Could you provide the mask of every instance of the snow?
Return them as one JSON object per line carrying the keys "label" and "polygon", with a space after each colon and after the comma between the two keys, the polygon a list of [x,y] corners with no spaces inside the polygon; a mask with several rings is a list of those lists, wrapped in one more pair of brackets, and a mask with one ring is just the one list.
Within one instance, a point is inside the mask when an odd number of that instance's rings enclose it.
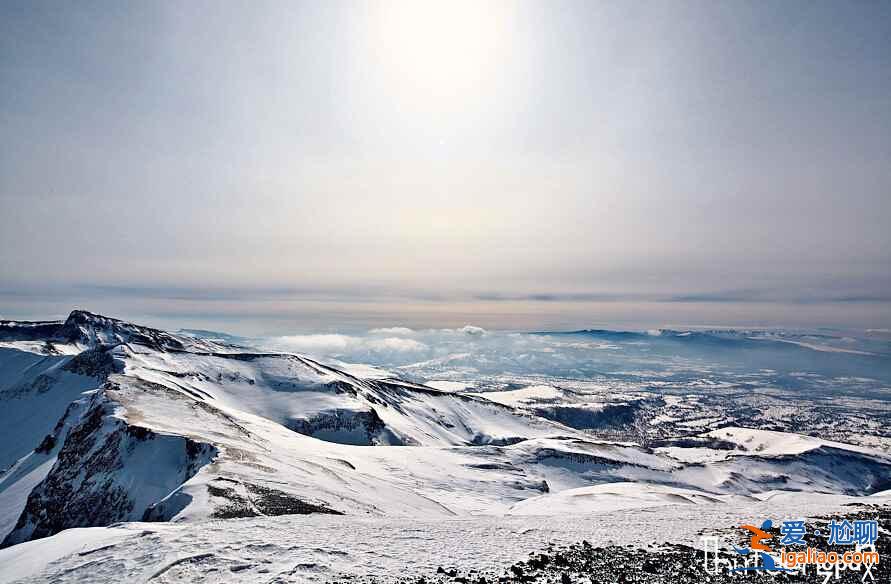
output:
{"label": "snow", "polygon": [[823,447],[828,447],[862,453],[883,458],[887,456],[878,452],[874,449],[855,446],[792,433],[753,429],[749,428],[727,427],[704,434],[704,436],[715,438],[734,444],[745,453],[763,456],[781,456],[801,454]]}
{"label": "snow", "polygon": [[[412,517],[499,514],[523,508],[521,501],[538,498],[529,510],[569,489],[598,488],[602,483],[637,482],[647,486],[663,484],[720,495],[758,492],[778,487],[858,493],[869,487],[859,481],[865,462],[856,467],[859,473],[847,478],[825,469],[826,461],[801,460],[790,474],[788,462],[746,461],[748,454],[764,457],[774,451],[759,448],[761,442],[779,444],[777,436],[738,430],[739,450],[669,447],[652,451],[630,443],[596,440],[587,434],[518,410],[516,406],[559,399],[566,391],[547,384],[531,384],[516,390],[471,394],[439,390],[402,381],[360,378],[298,355],[175,351],[159,351],[136,343],[116,347],[112,353],[123,366],[123,374],[112,374],[104,393],[116,406],[116,416],[128,424],[150,429],[160,436],[123,459],[112,484],[148,483],[145,489],[130,491],[134,509],[131,519],[138,518],[146,507],[164,502],[172,518],[194,521],[211,517],[222,502],[207,492],[222,485],[244,494],[247,485],[266,485],[310,503],[346,513]],[[218,453],[212,464],[200,468],[194,476],[185,477],[177,470],[184,465],[178,436],[213,446]],[[380,444],[410,444],[414,446],[361,446],[364,432],[350,419],[375,412],[383,426],[374,439]],[[299,422],[310,423],[327,415],[336,415],[344,426],[322,426],[309,437],[289,429]],[[803,454],[824,443],[792,435],[787,444],[810,446],[775,451],[784,454]],[[16,480],[14,512],[25,504],[22,498],[38,475],[23,482]],[[670,497],[663,493],[648,492],[628,499],[636,506]],[[872,450],[840,445],[878,460],[887,460]],[[633,394],[613,393],[614,400],[635,399]],[[599,501],[616,499],[618,495],[602,492]],[[729,441],[728,429],[712,437]],[[566,501],[580,501],[569,493]]]}
{"label": "snow", "polygon": [[573,515],[645,508],[667,505],[716,503],[720,501],[717,497],[703,492],[662,485],[620,482],[564,490],[557,493],[544,495],[527,499],[512,506],[508,513],[516,515]]}
{"label": "snow", "polygon": [[524,516],[489,516],[442,519],[401,519],[354,516],[289,516],[182,523],[130,523],[108,528],[73,529],[52,537],[0,550],[0,582],[98,582],[144,581],[171,582],[179,581],[260,583],[283,579],[296,582],[326,582],[344,575],[372,577],[388,580],[430,574],[440,566],[464,569],[500,569],[546,547],[548,543],[567,544],[586,540],[595,546],[631,544],[640,547],[668,541],[700,547],[700,531],[720,530],[768,517],[776,521],[848,512],[859,499],[835,495],[803,496],[799,493],[782,493],[767,501],[736,498],[729,502],[659,505],[628,513],[626,509],[572,515]]}
{"label": "snow", "polygon": [[430,380],[425,383],[427,386],[447,392],[460,392],[472,388],[472,384],[464,382],[445,380]]}
{"label": "snow", "polygon": [[[819,352],[840,353],[845,353],[857,355],[876,356],[876,353],[866,351],[833,346],[829,345],[812,343],[787,339],[768,338],[767,340],[771,340],[777,342],[783,342],[792,344]],[[754,339],[764,338],[762,337],[751,337]]]}
{"label": "snow", "polygon": [[11,531],[19,517],[29,494],[47,475],[55,462],[55,458],[32,452],[21,460],[8,472],[0,476],[0,534],[4,535]]}
{"label": "snow", "polygon": [[13,582],[40,574],[47,566],[64,558],[81,558],[89,554],[89,551],[119,542],[123,538],[134,534],[132,526],[124,525],[120,527],[96,528],[75,528],[66,530],[50,538],[22,543],[12,547],[0,550],[0,583]]}
{"label": "snow", "polygon": [[727,451],[703,447],[681,447],[672,446],[668,447],[660,447],[653,450],[657,453],[665,455],[681,462],[690,463],[702,463],[715,462],[726,459],[729,454]]}
{"label": "snow", "polygon": [[5,469],[35,448],[52,429],[64,412],[70,402],[78,398],[82,392],[98,387],[97,379],[66,372],[62,368],[70,356],[52,356],[31,352],[34,344],[28,343],[20,350],[15,343],[6,343],[5,347],[0,348],[0,403],[2,407],[0,418],[3,428],[3,438],[0,442],[0,470]]}
{"label": "snow", "polygon": [[[73,531],[0,551],[0,582],[30,575],[36,580],[72,581],[88,573],[96,579],[174,580],[192,569],[203,580],[268,581],[283,572],[307,581],[326,579],[341,572],[392,575],[407,569],[434,569],[439,563],[502,564],[553,541],[608,540],[622,521],[639,522],[624,529],[634,543],[693,536],[694,528],[679,521],[724,527],[733,518],[823,511],[866,499],[843,495],[868,495],[891,478],[891,456],[885,450],[783,432],[729,426],[723,411],[702,411],[709,392],[733,391],[734,382],[713,378],[706,364],[695,379],[666,380],[658,398],[623,378],[571,379],[536,375],[489,377],[485,384],[466,379],[486,358],[452,350],[456,343],[497,343],[498,334],[465,328],[441,333],[455,339],[448,354],[394,370],[424,372],[421,380],[393,379],[385,368],[354,365],[332,366],[299,354],[258,352],[77,313],[76,342],[57,344],[58,354],[44,354],[46,345],[32,339],[6,342],[0,350],[0,450],[8,469],[0,475],[0,538],[13,528],[28,498],[62,492],[78,503],[101,500],[114,488],[120,509],[106,513],[54,516],[46,529],[152,518],[175,521]],[[633,424],[642,404],[663,409],[641,425],[684,434],[650,449],[635,435],[609,439],[541,417],[548,406],[601,414],[605,426]],[[74,352],[99,340],[117,343],[106,354],[115,366],[96,378],[66,370]],[[280,500],[346,515],[268,517],[262,493],[273,491]],[[534,351],[511,336],[517,350],[511,358],[524,365],[561,358],[554,340]],[[692,334],[665,333],[652,342],[715,342]],[[10,541],[26,540],[44,517],[33,513]],[[98,406],[101,421],[84,437],[77,432]],[[762,415],[795,415],[785,402]],[[222,512],[253,518],[217,520]],[[771,374],[758,369],[745,383]],[[83,548],[69,537],[83,531]],[[764,384],[758,391],[773,396]]]}
{"label": "snow", "polygon": [[473,394],[489,400],[506,405],[513,406],[534,401],[543,401],[560,399],[564,394],[559,390],[551,386],[545,385],[534,385],[520,389],[504,391],[497,391]]}
{"label": "snow", "polygon": [[385,369],[371,365],[336,361],[333,365],[338,369],[355,377],[363,379],[385,379],[393,377],[393,373]]}

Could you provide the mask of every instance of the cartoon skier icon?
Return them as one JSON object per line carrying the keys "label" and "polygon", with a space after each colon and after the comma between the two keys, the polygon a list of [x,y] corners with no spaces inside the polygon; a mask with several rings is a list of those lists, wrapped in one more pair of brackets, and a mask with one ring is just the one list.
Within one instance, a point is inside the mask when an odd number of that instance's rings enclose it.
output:
{"label": "cartoon skier icon", "polygon": [[735,551],[741,555],[747,555],[755,550],[759,550],[758,554],[760,558],[760,565],[756,566],[733,568],[732,572],[747,571],[792,571],[780,566],[778,566],[774,557],[769,554],[773,549],[761,542],[773,538],[773,535],[768,532],[772,527],[772,520],[767,519],[761,523],[761,528],[750,525],[743,525],[740,527],[752,533],[749,546],[745,548],[741,548],[734,546]]}
{"label": "cartoon skier icon", "polygon": [[742,555],[746,555],[752,550],[760,550],[768,552],[772,552],[772,548],[760,542],[774,537],[768,532],[772,527],[772,520],[767,519],[762,522],[761,528],[750,525],[742,525],[741,528],[749,531],[753,534],[750,539],[750,546],[747,548],[735,548],[738,553]]}

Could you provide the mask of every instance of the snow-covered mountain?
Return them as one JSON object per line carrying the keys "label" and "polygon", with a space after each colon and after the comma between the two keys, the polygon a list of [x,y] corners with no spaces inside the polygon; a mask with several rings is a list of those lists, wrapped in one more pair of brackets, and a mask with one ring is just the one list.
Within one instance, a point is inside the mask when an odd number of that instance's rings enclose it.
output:
{"label": "snow-covered mountain", "polygon": [[[0,536],[5,546],[49,536],[72,527],[101,526],[123,521],[187,521],[310,513],[425,518],[479,514],[541,514],[683,503],[710,504],[780,489],[865,496],[891,487],[891,456],[882,450],[778,432],[731,427],[647,445],[599,440],[580,425],[528,404],[531,394],[449,392],[395,378],[363,378],[299,354],[263,352],[141,326],[76,310],[63,322],[0,322],[0,470]],[[625,415],[619,406],[598,410],[598,416]]]}

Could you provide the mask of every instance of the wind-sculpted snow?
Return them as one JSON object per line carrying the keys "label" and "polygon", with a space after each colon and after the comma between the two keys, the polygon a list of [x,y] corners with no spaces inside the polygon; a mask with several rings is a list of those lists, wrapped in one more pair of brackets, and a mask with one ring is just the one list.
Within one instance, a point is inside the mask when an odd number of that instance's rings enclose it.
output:
{"label": "wind-sculpted snow", "polygon": [[[472,350],[391,368],[338,367],[303,355],[245,348],[222,342],[168,333],[76,310],[64,323],[4,323],[0,352],[0,397],[5,407],[0,435],[7,470],[0,474],[0,535],[8,546],[68,529],[127,521],[191,521],[301,514],[423,518],[515,513],[576,513],[599,509],[670,504],[716,505],[774,490],[868,495],[891,487],[891,458],[881,429],[866,428],[856,444],[789,434],[780,391],[754,386],[757,375],[742,383],[689,374],[692,358],[683,359],[682,373],[647,378],[622,372],[584,376],[597,369],[614,369],[620,361],[596,360],[601,355],[614,355],[620,343],[643,343],[655,335],[631,333],[590,341],[591,331],[569,335],[519,335],[524,352],[510,354],[520,372],[482,365],[501,345],[485,330],[469,328],[443,333]],[[879,400],[853,397],[831,402],[835,414],[881,421]],[[561,345],[569,352],[586,351],[588,362],[564,378],[529,373],[551,361],[580,364],[577,357],[543,350]],[[426,386],[437,377],[467,379],[466,390]],[[762,346],[768,340],[714,340],[720,346]],[[822,406],[797,404],[795,411],[818,421]],[[417,334],[403,328],[373,333],[384,339]],[[670,349],[648,346],[664,365],[671,362]],[[786,351],[815,351],[790,343],[768,341]],[[380,344],[404,353],[419,349],[409,343]],[[771,432],[741,427],[751,423]],[[427,347],[430,338],[413,339]]]}
{"label": "wind-sculpted snow", "polygon": [[[717,534],[760,517],[805,518],[842,515],[860,509],[852,505],[887,505],[891,500],[874,497],[864,499],[833,495],[796,496],[788,493],[773,493],[762,498],[737,498],[727,503],[704,502],[706,496],[664,488],[635,488],[620,484],[586,492],[567,493],[567,499],[578,493],[570,508],[557,509],[542,505],[538,514],[487,515],[445,519],[315,515],[251,518],[158,524],[130,523],[110,527],[68,530],[52,537],[0,550],[0,582],[43,583],[193,582],[198,583],[342,582],[346,581],[367,583],[478,582],[481,576],[488,582],[561,582],[560,569],[548,578],[534,579],[528,565],[520,578],[509,570],[512,564],[552,553],[551,546],[576,545],[608,554],[597,582],[618,582],[616,574],[640,570],[641,564],[626,564],[622,570],[617,562],[628,561],[619,551],[664,561],[664,556],[650,555],[662,542],[687,546],[691,554],[701,547],[700,534]],[[588,564],[573,572],[572,582],[589,582],[594,574]],[[668,577],[656,581],[678,583],[681,565],[664,565]],[[700,567],[703,559],[700,552],[689,564]],[[700,573],[685,582],[705,582]],[[555,510],[572,513],[554,515]],[[629,509],[628,502],[640,504]]]}

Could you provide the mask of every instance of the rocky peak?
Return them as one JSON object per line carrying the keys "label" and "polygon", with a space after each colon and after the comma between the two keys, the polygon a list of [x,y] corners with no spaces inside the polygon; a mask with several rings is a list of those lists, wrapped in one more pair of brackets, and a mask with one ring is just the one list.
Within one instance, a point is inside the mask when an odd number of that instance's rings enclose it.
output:
{"label": "rocky peak", "polygon": [[71,312],[58,333],[65,341],[78,343],[92,347],[107,346],[113,346],[125,343],[136,343],[144,345],[160,350],[184,350],[184,344],[176,337],[163,331],[137,325],[113,318],[78,309]]}
{"label": "rocky peak", "polygon": [[74,309],[69,315],[65,322],[66,326],[88,325],[97,324],[108,325],[113,323],[120,324],[126,324],[121,320],[101,315],[80,309]]}

